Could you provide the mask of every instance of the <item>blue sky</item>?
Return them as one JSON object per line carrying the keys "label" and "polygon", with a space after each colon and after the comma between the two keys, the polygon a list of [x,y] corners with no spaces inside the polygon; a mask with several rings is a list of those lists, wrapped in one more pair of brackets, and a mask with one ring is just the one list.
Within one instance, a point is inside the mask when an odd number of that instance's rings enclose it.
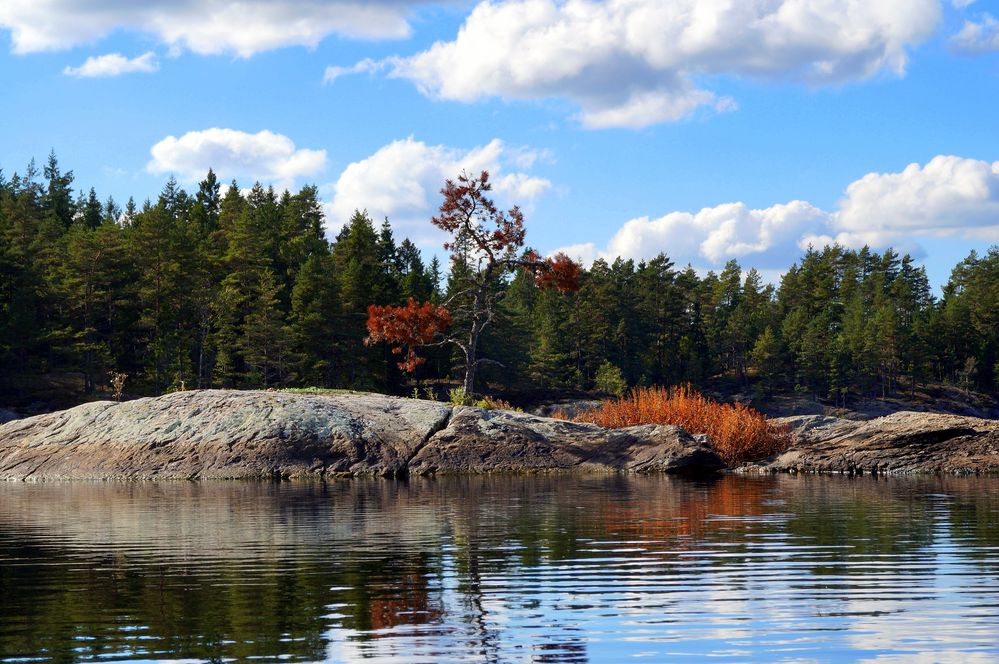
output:
{"label": "blue sky", "polygon": [[182,0],[116,1],[6,0],[0,15],[0,77],[5,121],[0,124],[0,166],[8,176],[54,149],[81,189],[94,186],[102,198],[155,197],[171,173],[190,189],[210,166],[245,187],[257,179],[282,187],[316,183],[322,191],[333,233],[356,206],[367,209],[432,250],[439,242],[428,222],[443,178],[463,169],[489,168],[495,176],[498,200],[528,209],[529,243],[547,253],[560,249],[585,260],[621,254],[638,259],[665,251],[678,263],[716,269],[732,257],[774,279],[810,242],[899,247],[920,257],[938,286],[967,251],[999,242],[999,3],[977,0],[768,0],[752,3],[736,0],[570,0],[452,1]]}

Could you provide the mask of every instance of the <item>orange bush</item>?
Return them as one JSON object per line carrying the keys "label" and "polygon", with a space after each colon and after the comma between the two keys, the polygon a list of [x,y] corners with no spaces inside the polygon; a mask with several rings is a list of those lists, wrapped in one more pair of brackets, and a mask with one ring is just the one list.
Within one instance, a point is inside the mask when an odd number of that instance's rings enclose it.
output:
{"label": "orange bush", "polygon": [[618,428],[647,424],[663,424],[680,426],[691,434],[706,434],[710,443],[719,455],[730,465],[761,459],[785,451],[792,441],[788,428],[774,425],[762,413],[741,404],[730,405],[716,402],[703,396],[688,385],[670,388],[637,388],[621,399],[606,401],[598,408],[580,413],[574,417],[575,421],[593,423],[606,428]]}

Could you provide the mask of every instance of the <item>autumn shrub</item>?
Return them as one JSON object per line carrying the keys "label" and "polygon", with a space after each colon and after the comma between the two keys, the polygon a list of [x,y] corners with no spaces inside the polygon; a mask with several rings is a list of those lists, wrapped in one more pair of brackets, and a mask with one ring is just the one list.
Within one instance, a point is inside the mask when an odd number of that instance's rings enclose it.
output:
{"label": "autumn shrub", "polygon": [[606,428],[618,428],[647,424],[662,424],[679,426],[692,434],[706,434],[709,442],[720,456],[731,466],[768,457],[786,450],[792,441],[788,430],[769,421],[762,413],[741,404],[730,405],[711,400],[689,386],[670,387],[636,388],[623,398],[606,401],[597,408],[578,413],[573,419],[577,421],[593,423]]}

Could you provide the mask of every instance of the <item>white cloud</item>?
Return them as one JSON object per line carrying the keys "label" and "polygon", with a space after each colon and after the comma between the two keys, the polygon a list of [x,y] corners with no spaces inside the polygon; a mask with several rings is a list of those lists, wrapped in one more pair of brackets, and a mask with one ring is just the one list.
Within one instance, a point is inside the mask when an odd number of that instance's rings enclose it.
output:
{"label": "white cloud", "polygon": [[783,267],[809,244],[819,247],[834,243],[856,248],[866,244],[879,249],[890,245],[917,255],[922,251],[918,241],[944,236],[955,236],[999,242],[999,161],[993,163],[951,156],[937,156],[925,165],[913,164],[896,173],[871,173],[849,184],[835,212],[827,212],[801,200],[753,210],[740,201],[703,209],[696,213],[673,212],[657,218],[641,217],[625,222],[602,250],[593,243],[564,246],[560,250],[587,263],[599,257],[611,260],[619,256],[639,260],[665,252],[677,262],[717,266],[734,257],[759,268]]}
{"label": "white cloud", "polygon": [[924,166],[912,163],[899,173],[871,173],[849,185],[833,224],[838,242],[850,246],[868,244],[881,246],[916,236],[928,237],[957,236],[999,241],[999,163],[941,155],[934,158]]}
{"label": "white cloud", "polygon": [[337,66],[328,66],[325,71],[323,82],[326,84],[332,84],[336,79],[346,75],[351,75],[363,73],[374,73],[384,68],[384,63],[378,62],[371,59],[365,59],[352,66],[347,67]]}
{"label": "white cloud", "polygon": [[619,257],[638,260],[648,258],[663,252],[683,262],[721,264],[732,258],[741,258],[752,255],[756,267],[781,266],[789,252],[795,253],[798,238],[825,228],[829,220],[829,214],[803,201],[793,201],[763,209],[751,209],[742,202],[724,204],[703,209],[696,213],[672,212],[658,218],[640,217],[626,222],[613,236],[605,249],[599,250],[593,245],[578,245],[561,248],[569,255],[591,263],[594,258],[602,257],[609,261]]}
{"label": "white cloud", "polygon": [[951,44],[958,49],[972,53],[978,53],[999,50],[999,20],[987,13],[981,16],[978,22],[966,20],[962,28],[951,40]]}
{"label": "white cloud", "polygon": [[151,34],[176,51],[187,50],[201,54],[227,53],[247,57],[262,51],[293,45],[313,47],[332,33],[359,38],[401,38],[411,34],[408,19],[415,7],[433,2],[429,0],[158,0],[111,0],[106,2],[71,0],[5,0],[0,16],[0,27],[10,30],[15,53],[59,50],[94,42],[119,29],[131,30]]}
{"label": "white cloud", "polygon": [[211,167],[222,180],[233,178],[248,178],[274,184],[280,188],[289,187],[296,178],[318,175],[325,167],[327,158],[326,150],[298,149],[290,138],[266,130],[253,134],[231,129],[212,128],[201,131],[189,132],[180,137],[168,136],[151,147],[152,160],[146,166],[151,173],[172,173],[186,181],[199,181]]}
{"label": "white cloud", "polygon": [[387,60],[391,76],[412,80],[424,94],[441,99],[469,102],[488,97],[511,99],[567,98],[579,106],[581,122],[590,127],[639,127],[682,118],[705,106],[730,111],[734,102],[697,85],[708,75],[732,75],[771,80],[791,80],[813,85],[839,84],[868,78],[884,71],[903,74],[907,63],[907,48],[929,38],[939,22],[941,11],[939,0],[896,0],[888,3],[865,0],[769,0],[760,3],[737,0],[610,0],[517,0],[494,2],[484,1],[476,6],[452,41],[443,41],[414,56]]}
{"label": "white cloud", "polygon": [[490,172],[497,203],[506,206],[528,204],[551,187],[549,180],[522,171],[506,172],[511,168],[530,168],[542,153],[526,148],[509,147],[499,139],[468,150],[441,145],[429,145],[411,137],[390,143],[366,158],[348,165],[335,184],[333,200],[328,207],[329,228],[335,230],[349,219],[355,209],[367,210],[376,223],[387,216],[398,233],[422,244],[440,241],[440,236],[428,222],[440,204],[439,192],[446,178],[455,178],[463,169],[475,175],[484,169]]}
{"label": "white cloud", "polygon": [[129,73],[149,73],[157,71],[159,66],[155,53],[151,51],[140,56],[130,59],[118,53],[113,53],[89,58],[79,67],[65,67],[63,71],[64,75],[83,78],[102,77],[113,77]]}

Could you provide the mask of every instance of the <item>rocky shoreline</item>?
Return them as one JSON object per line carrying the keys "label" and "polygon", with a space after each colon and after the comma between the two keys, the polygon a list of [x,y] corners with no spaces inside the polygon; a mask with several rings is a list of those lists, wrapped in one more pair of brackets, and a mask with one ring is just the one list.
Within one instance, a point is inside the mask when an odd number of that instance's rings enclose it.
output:
{"label": "rocky shoreline", "polygon": [[[334,478],[360,476],[404,477],[415,475],[588,471],[704,474],[724,470],[725,465],[704,440],[675,427],[647,425],[614,430],[526,414],[375,395],[312,395],[206,389],[120,403],[98,402],[0,425],[0,480],[149,480]],[[967,417],[905,412],[864,422],[819,416],[783,418],[797,438],[791,450],[769,461],[737,469],[743,472],[820,472],[862,474],[942,473],[999,473],[999,421]]]}
{"label": "rocky shoreline", "polygon": [[795,439],[794,445],[786,452],[773,459],[739,469],[746,472],[837,473],[856,475],[891,475],[923,473],[948,474],[999,474],[999,421],[966,416],[905,411],[865,421],[851,420],[818,415],[788,417],[774,420],[789,427]]}
{"label": "rocky shoreline", "polygon": [[318,396],[272,392],[209,390],[184,392],[121,403],[95,402],[60,412],[10,422],[0,427],[0,480],[127,480],[328,478],[358,476],[404,477],[414,475],[592,470],[644,472],[702,473],[720,471],[725,465],[707,444],[676,427],[642,426],[610,431],[598,427],[518,413],[458,406],[428,401],[373,395]]}

